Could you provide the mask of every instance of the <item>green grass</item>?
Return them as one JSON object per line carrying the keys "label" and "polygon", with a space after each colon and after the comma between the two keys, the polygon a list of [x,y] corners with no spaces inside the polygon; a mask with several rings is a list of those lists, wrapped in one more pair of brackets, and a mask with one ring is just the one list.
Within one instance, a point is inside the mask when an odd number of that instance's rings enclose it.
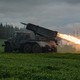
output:
{"label": "green grass", "polygon": [[[0,80],[80,80],[80,54],[69,54],[71,53],[62,54],[56,53],[58,54],[52,53],[48,53],[42,54],[44,53],[38,54],[30,54],[14,53],[3,53],[3,49],[4,48],[0,47]],[[4,41],[0,41],[0,46],[3,42]]]}

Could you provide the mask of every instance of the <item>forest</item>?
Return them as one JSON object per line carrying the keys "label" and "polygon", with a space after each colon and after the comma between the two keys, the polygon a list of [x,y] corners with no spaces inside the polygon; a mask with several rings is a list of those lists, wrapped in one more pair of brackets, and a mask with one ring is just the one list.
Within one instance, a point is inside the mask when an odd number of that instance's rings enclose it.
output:
{"label": "forest", "polygon": [[2,22],[1,21],[0,26],[0,39],[6,39],[12,36],[15,32],[16,31],[23,30],[25,28],[21,28],[11,25],[7,24],[7,22],[4,26]]}

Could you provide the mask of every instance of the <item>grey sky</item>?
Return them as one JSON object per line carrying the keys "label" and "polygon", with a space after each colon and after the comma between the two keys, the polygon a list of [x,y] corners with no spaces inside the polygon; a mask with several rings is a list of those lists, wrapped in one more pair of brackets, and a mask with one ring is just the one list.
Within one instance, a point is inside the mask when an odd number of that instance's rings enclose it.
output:
{"label": "grey sky", "polygon": [[13,24],[15,27],[15,25],[17,26],[21,26],[19,27],[24,26],[20,24],[20,22],[24,22],[26,23],[30,22],[35,24],[43,26],[50,29],[57,30],[60,32],[67,33],[69,33],[75,30],[75,28],[77,28],[76,30],[78,30],[80,26],[79,27],[80,23],[80,0],[0,0],[0,22],[3,22],[5,24],[6,22],[10,24]]}

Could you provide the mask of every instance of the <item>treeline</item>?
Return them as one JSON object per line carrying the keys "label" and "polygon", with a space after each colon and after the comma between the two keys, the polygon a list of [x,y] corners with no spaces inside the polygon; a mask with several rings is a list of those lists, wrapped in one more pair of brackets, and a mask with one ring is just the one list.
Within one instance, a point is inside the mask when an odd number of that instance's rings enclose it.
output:
{"label": "treeline", "polygon": [[6,39],[12,36],[15,32],[16,31],[22,30],[17,27],[13,27],[13,25],[7,25],[9,24],[3,25],[1,22],[0,25],[0,39]]}

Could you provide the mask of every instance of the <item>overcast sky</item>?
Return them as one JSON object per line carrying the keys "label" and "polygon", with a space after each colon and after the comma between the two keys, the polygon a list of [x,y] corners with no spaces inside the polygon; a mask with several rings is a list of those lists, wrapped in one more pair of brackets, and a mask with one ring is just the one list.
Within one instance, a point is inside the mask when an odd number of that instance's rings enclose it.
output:
{"label": "overcast sky", "polygon": [[8,24],[12,24],[12,25],[21,27],[22,26],[22,27],[24,26],[19,23],[21,22],[30,23],[38,24],[36,25],[45,26],[43,27],[48,28],[54,30],[58,30],[59,32],[66,33],[72,33],[76,30],[79,30],[80,32],[80,0],[0,0],[0,22],[3,22],[5,25],[7,21]]}

